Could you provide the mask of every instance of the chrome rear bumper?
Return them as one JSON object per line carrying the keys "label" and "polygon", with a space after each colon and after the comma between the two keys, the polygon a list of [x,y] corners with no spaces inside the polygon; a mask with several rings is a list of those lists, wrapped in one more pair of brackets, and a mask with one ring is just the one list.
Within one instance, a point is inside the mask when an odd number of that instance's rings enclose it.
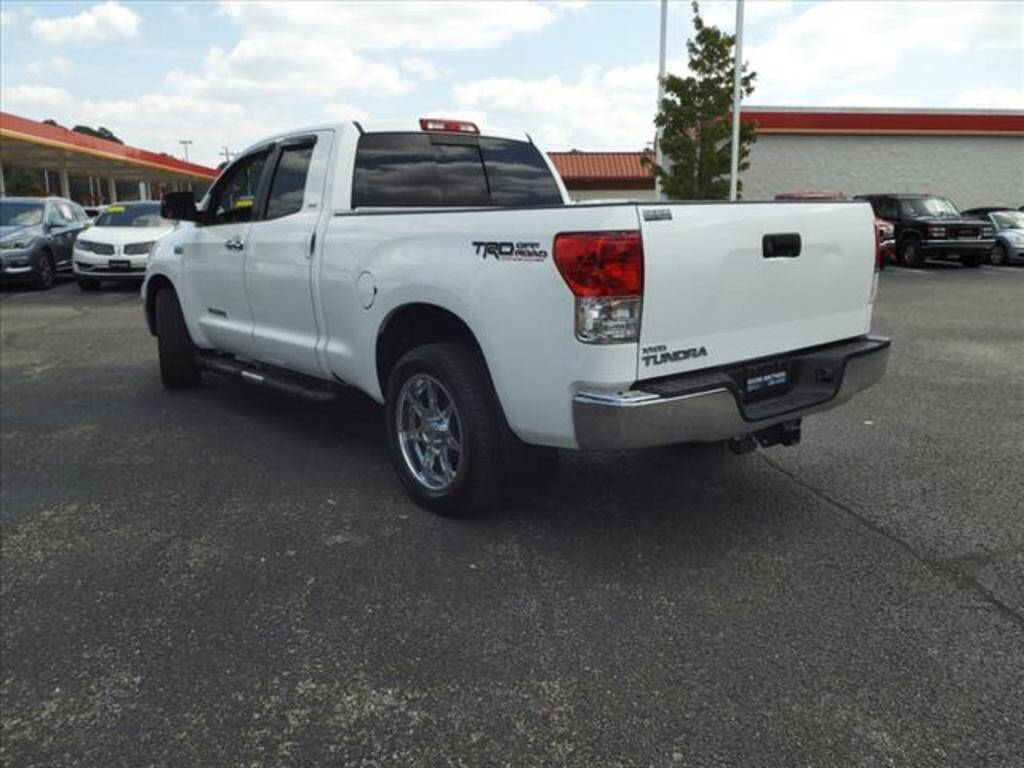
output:
{"label": "chrome rear bumper", "polygon": [[736,379],[736,373],[744,368],[743,364],[709,372],[704,371],[660,381],[639,382],[636,389],[615,392],[584,390],[574,396],[573,407],[576,440],[581,449],[616,450],[690,442],[714,442],[750,434],[780,423],[836,407],[881,380],[887,367],[890,341],[876,336],[859,339],[781,356],[775,362],[788,368],[793,383],[786,392],[759,401],[745,396]]}

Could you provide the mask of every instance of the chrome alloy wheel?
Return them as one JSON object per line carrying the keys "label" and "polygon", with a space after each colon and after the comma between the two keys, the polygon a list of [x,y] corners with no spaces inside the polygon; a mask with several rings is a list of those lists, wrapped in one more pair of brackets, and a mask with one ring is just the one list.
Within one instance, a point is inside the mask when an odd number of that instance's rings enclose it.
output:
{"label": "chrome alloy wheel", "polygon": [[449,392],[438,380],[427,374],[417,373],[405,381],[399,393],[396,411],[396,426],[402,456],[409,471],[423,487],[432,491],[444,491],[452,485],[461,466],[463,458],[463,445],[462,428],[454,402]]}

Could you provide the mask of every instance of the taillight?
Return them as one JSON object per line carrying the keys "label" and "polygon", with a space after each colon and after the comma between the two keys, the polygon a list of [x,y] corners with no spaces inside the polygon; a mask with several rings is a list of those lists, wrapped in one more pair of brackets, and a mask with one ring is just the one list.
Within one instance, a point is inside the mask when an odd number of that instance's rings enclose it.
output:
{"label": "taillight", "polygon": [[636,231],[563,233],[555,237],[553,251],[556,266],[575,297],[575,331],[578,339],[588,343],[607,343],[636,342],[639,337],[643,289],[643,251],[640,233]]}

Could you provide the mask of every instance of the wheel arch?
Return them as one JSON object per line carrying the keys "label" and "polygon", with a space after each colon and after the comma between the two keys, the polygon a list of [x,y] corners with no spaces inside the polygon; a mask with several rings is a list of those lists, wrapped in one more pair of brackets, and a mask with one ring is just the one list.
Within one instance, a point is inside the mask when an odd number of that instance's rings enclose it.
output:
{"label": "wheel arch", "polygon": [[466,321],[453,311],[430,302],[410,302],[395,307],[383,319],[378,329],[375,345],[375,359],[377,379],[382,395],[387,392],[387,381],[391,371],[403,354],[416,347],[425,344],[441,342],[464,342],[474,348],[483,360],[485,369],[491,375],[483,349],[476,335]]}

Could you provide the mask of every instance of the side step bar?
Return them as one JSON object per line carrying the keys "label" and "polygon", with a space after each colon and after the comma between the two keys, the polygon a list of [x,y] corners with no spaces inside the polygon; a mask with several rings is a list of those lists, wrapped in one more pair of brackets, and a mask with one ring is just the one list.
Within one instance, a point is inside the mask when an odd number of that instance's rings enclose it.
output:
{"label": "side step bar", "polygon": [[317,402],[327,402],[337,399],[341,386],[284,371],[262,367],[256,367],[238,361],[232,358],[212,355],[199,355],[198,362],[201,368],[208,371],[254,384],[265,386],[291,395]]}

